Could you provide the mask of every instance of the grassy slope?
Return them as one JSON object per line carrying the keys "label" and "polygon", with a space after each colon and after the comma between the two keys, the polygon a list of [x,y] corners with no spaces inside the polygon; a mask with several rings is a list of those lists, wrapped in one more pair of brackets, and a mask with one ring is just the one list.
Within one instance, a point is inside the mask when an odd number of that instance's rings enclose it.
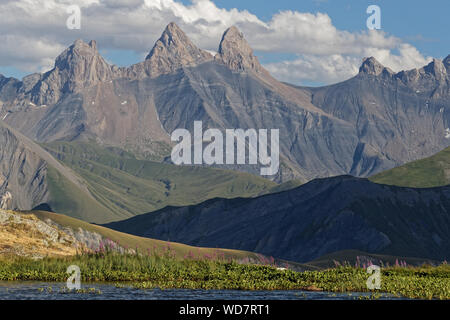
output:
{"label": "grassy slope", "polygon": [[[66,214],[76,218],[88,221],[96,220],[97,221],[110,220],[114,215],[114,213],[97,201],[79,189],[75,184],[65,177],[57,170],[49,165],[48,172],[48,184],[51,197],[49,204],[51,207],[57,210],[61,210]],[[116,215],[118,219],[125,216]]]}
{"label": "grassy slope", "polygon": [[72,185],[54,172],[50,174],[51,180],[51,192],[55,194],[52,209],[88,221],[103,223],[127,218],[137,214],[156,210],[169,205],[188,205],[198,203],[210,198],[219,197],[227,198],[240,197],[249,197],[268,192],[278,184],[261,177],[239,172],[190,166],[179,166],[137,159],[131,154],[118,149],[99,147],[93,144],[81,143],[58,142],[42,145],[49,151],[83,178],[87,183],[88,189],[98,202],[94,204],[92,200],[86,200],[84,196],[80,198]]}
{"label": "grassy slope", "polygon": [[26,213],[31,213],[42,220],[50,219],[62,226],[71,228],[76,230],[81,228],[90,232],[95,232],[99,234],[103,237],[114,241],[118,243],[123,247],[134,248],[138,247],[138,251],[146,253],[149,249],[154,252],[155,248],[162,250],[170,246],[171,250],[176,253],[177,257],[182,258],[191,251],[196,256],[202,257],[207,254],[210,255],[223,253],[225,257],[229,257],[237,259],[249,258],[258,259],[258,255],[254,253],[245,251],[224,249],[195,247],[173,242],[162,241],[154,239],[140,237],[120,232],[100,226],[94,225],[65,215],[44,211],[30,211]]}
{"label": "grassy slope", "polygon": [[[382,266],[395,266],[396,262],[404,262],[408,265],[413,266],[420,266],[424,264],[438,265],[440,262],[435,260],[409,257],[403,257],[380,254],[374,254],[356,250],[344,250],[342,251],[334,252],[320,257],[312,261],[308,262],[308,265],[316,267],[319,269],[336,267],[336,262],[342,265],[350,264],[348,265],[353,266],[359,261],[370,260],[374,264]],[[362,266],[360,262],[358,266]]]}
{"label": "grassy slope", "polygon": [[400,186],[414,187],[419,188],[424,188],[442,186],[450,184],[450,148],[447,148],[442,151],[430,157],[412,162],[380,173],[370,177],[370,180],[376,183]]}
{"label": "grassy slope", "polygon": [[261,193],[261,195],[269,193],[276,193],[289,190],[294,188],[298,187],[303,184],[300,180],[289,180],[289,181],[282,183],[271,188],[270,188],[268,192],[265,192]]}

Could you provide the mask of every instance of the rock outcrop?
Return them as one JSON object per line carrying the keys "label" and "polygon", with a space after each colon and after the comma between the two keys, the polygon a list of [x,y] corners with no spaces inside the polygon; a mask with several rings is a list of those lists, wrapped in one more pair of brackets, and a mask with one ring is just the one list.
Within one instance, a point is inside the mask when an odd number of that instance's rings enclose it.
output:
{"label": "rock outcrop", "polygon": [[146,65],[148,65],[150,69],[149,73],[154,77],[158,75],[172,72],[181,67],[197,65],[210,60],[213,58],[211,54],[196,47],[181,29],[174,23],[170,23],[166,28],[159,39],[155,44],[153,48],[145,59]]}
{"label": "rock outcrop", "polygon": [[37,105],[51,105],[56,103],[62,98],[64,94],[79,92],[80,90],[114,78],[114,73],[118,68],[111,67],[100,55],[97,50],[96,42],[93,40],[86,44],[83,40],[77,40],[74,44],[67,49],[60,55],[56,59],[54,68],[41,76],[39,80],[37,75],[34,75],[32,79],[26,79],[24,89],[27,90],[34,82],[35,84],[29,92],[31,102]]}
{"label": "rock outcrop", "polygon": [[170,23],[165,29],[146,58],[144,62],[139,63],[128,68],[123,68],[122,73],[124,76],[132,79],[141,79],[145,77],[155,77],[173,72],[183,67],[194,66],[212,60],[213,56],[209,53],[196,47],[183,31],[174,23]]}
{"label": "rock outcrop", "polygon": [[362,64],[359,69],[359,72],[371,75],[378,76],[384,72],[388,75],[391,75],[395,73],[390,69],[386,67],[385,67],[373,57],[368,57],[370,58],[364,58]]}
{"label": "rock outcrop", "polygon": [[63,226],[49,219],[40,219],[31,213],[22,213],[14,211],[0,209],[0,257],[4,255],[9,257],[14,256],[19,256],[40,259],[50,256],[71,256],[82,252],[104,250],[106,246],[111,250],[123,253],[127,252],[131,253],[135,253],[135,249],[126,249],[96,232],[85,230],[80,227],[74,228],[67,226]]}
{"label": "rock outcrop", "polygon": [[239,71],[253,71],[257,73],[268,73],[260,64],[256,56],[254,56],[252,48],[245,39],[243,34],[235,27],[233,26],[228,29],[225,32],[220,43],[218,53],[214,59],[224,64],[232,70]]}

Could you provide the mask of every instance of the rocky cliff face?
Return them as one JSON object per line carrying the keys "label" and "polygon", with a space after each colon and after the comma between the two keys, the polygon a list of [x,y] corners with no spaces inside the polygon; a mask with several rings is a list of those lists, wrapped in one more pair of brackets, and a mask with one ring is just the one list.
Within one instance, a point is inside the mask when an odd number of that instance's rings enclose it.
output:
{"label": "rocky cliff face", "polygon": [[93,86],[99,83],[111,80],[114,76],[114,72],[118,72],[118,68],[110,66],[98,53],[95,40],[88,43],[78,39],[74,44],[57,57],[54,68],[48,72],[40,76],[34,75],[32,79],[26,78],[23,89],[25,97],[29,98],[31,102],[37,105],[51,105],[56,103],[66,94],[75,93],[87,87]]}
{"label": "rocky cliff face", "polygon": [[170,23],[165,29],[146,58],[144,62],[139,63],[128,68],[121,68],[122,75],[131,79],[141,79],[147,77],[155,77],[173,72],[184,67],[194,66],[213,59],[213,56],[209,53],[196,47],[181,29],[174,23]]}
{"label": "rocky cliff face", "polygon": [[[423,68],[395,73],[383,66],[373,58],[368,58],[363,63],[357,76],[341,83],[326,87],[311,89],[312,97],[312,102],[327,113],[352,125],[356,144],[353,153],[352,164],[348,172],[355,175],[364,176],[433,154],[445,148],[450,144],[450,140],[446,137],[446,130],[450,125],[450,104],[449,77],[441,60],[436,60]],[[339,140],[332,140],[334,144]]]}
{"label": "rocky cliff face", "polygon": [[443,260],[449,258],[450,250],[450,188],[417,189],[393,187],[375,184],[365,179],[360,179],[348,176],[315,180],[295,189],[251,199],[213,199],[198,205],[185,207],[170,207],[123,221],[107,224],[110,228],[142,236],[185,243],[193,245],[230,248],[253,251],[292,261],[305,262],[335,251],[354,249],[369,252]]}
{"label": "rocky cliff face", "polygon": [[[435,153],[450,145],[450,139],[446,138],[446,129],[450,127],[449,57],[441,61],[437,59],[423,68],[395,73],[372,58],[365,59],[357,76],[341,83],[319,88],[299,87],[278,82],[261,66],[241,32],[234,26],[225,31],[215,58],[195,46],[177,25],[170,23],[144,61],[126,68],[110,67],[98,53],[95,42],[85,43],[79,40],[57,58],[54,69],[42,75],[31,75],[22,81],[0,78],[0,117],[29,137],[38,141],[73,140],[93,140],[101,144],[118,146],[152,159],[159,159],[170,153],[170,133],[177,128],[192,128],[194,121],[202,121],[205,127],[224,129],[230,128],[280,129],[280,171],[272,179],[282,182],[294,178],[306,181],[316,178],[344,174],[367,176]],[[253,166],[228,167],[258,173],[260,168]]]}
{"label": "rocky cliff face", "polygon": [[257,58],[254,56],[253,51],[245,39],[244,36],[236,27],[233,26],[225,31],[219,46],[218,54],[214,59],[224,64],[232,70],[239,71],[253,71],[259,73],[267,73],[260,64]]}

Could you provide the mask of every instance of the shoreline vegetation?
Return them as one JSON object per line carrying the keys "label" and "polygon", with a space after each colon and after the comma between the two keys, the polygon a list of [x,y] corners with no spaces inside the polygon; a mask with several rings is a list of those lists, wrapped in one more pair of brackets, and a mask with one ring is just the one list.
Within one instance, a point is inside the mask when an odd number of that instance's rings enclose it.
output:
{"label": "shoreline vegetation", "polygon": [[407,266],[403,264],[381,268],[381,290],[368,290],[366,283],[369,275],[363,266],[339,265],[330,269],[298,272],[277,266],[269,261],[265,265],[243,264],[223,256],[199,257],[187,256],[180,260],[168,247],[162,252],[120,253],[105,249],[95,252],[78,252],[76,256],[58,257],[47,257],[37,260],[29,258],[13,256],[0,256],[0,281],[27,281],[66,282],[69,276],[66,272],[68,265],[76,265],[81,268],[81,282],[110,282],[118,286],[131,285],[137,288],[146,289],[158,288],[163,289],[245,290],[292,290],[323,291],[340,293],[363,292],[372,292],[370,298],[377,298],[386,293],[399,297],[418,299],[450,299],[450,266],[445,262],[437,266],[426,265],[420,266]]}

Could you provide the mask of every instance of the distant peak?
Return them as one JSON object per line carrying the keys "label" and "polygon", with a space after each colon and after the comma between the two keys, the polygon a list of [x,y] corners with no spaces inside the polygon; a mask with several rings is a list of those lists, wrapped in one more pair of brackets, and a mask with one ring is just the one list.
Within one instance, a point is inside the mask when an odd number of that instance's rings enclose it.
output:
{"label": "distant peak", "polygon": [[175,23],[172,22],[167,25],[160,38],[156,42],[154,46],[146,58],[146,62],[150,70],[149,69],[150,74],[154,76],[173,71],[183,66],[195,65],[213,59],[212,55],[207,52],[196,47],[188,37]]}
{"label": "distant peak", "polygon": [[198,53],[200,49],[196,47],[184,32],[173,21],[166,26],[161,36],[157,41],[152,49],[146,58],[146,60],[158,55],[172,56],[174,59],[178,54],[180,57],[184,54],[194,55]]}
{"label": "distant peak", "polygon": [[79,49],[84,48],[86,49],[90,49],[96,51],[97,49],[96,41],[94,40],[89,41],[89,43],[87,43],[81,39],[78,39],[74,41],[74,43],[68,48]]}
{"label": "distant peak", "polygon": [[178,26],[178,25],[173,22],[170,22],[166,27],[161,36],[157,42],[155,46],[156,47],[159,43],[166,47],[173,47],[186,45],[190,45],[194,46],[191,41],[187,36]]}
{"label": "distant peak", "polygon": [[443,62],[446,66],[450,65],[450,53],[443,61]]}
{"label": "distant peak", "polygon": [[31,88],[34,84],[39,85],[39,90],[33,93],[32,101],[37,104],[43,104],[50,105],[56,103],[61,96],[67,92],[75,92],[81,89],[113,78],[113,72],[111,67],[98,52],[96,43],[93,39],[87,43],[80,39],[78,39],[69,47],[62,52],[55,60],[55,67],[41,76],[36,75],[27,79],[27,88]]}
{"label": "distant peak", "polygon": [[180,33],[184,34],[184,33],[178,25],[174,22],[170,22],[166,27],[164,32],[171,33]]}
{"label": "distant peak", "polygon": [[97,49],[96,41],[92,40],[88,43],[85,42],[81,39],[77,39],[71,46],[64,51],[56,58],[55,65],[62,69],[66,68],[70,65],[78,62],[81,57],[90,57],[99,56]]}
{"label": "distant peak", "polygon": [[393,74],[392,70],[383,66],[376,58],[373,57],[363,58],[363,62],[359,70],[359,73],[363,73],[377,76],[381,74],[383,71],[387,71],[388,73]]}
{"label": "distant peak", "polygon": [[240,71],[251,70],[258,72],[263,72],[264,70],[255,56],[252,49],[244,37],[243,33],[236,27],[232,26],[225,31],[219,46],[218,54],[215,59],[220,61],[232,69]]}
{"label": "distant peak", "polygon": [[224,38],[231,38],[238,37],[242,39],[244,39],[243,33],[235,26],[231,26],[224,32],[223,37]]}
{"label": "distant peak", "polygon": [[97,44],[95,40],[91,40],[89,43],[89,45],[92,49],[97,50]]}
{"label": "distant peak", "polygon": [[448,68],[448,63],[447,65],[445,64],[449,62],[447,61],[442,61],[438,59],[433,58],[433,59],[428,65],[423,68],[427,73],[432,74],[439,80],[444,80],[446,77],[447,72],[446,69],[446,65]]}

